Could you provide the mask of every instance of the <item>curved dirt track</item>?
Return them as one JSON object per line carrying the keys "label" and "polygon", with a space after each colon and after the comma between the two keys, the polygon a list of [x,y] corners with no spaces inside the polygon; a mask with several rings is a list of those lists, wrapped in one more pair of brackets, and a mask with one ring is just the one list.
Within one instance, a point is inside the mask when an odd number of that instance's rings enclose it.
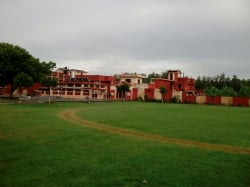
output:
{"label": "curved dirt track", "polygon": [[245,154],[250,155],[250,148],[246,148],[240,147],[221,144],[214,144],[182,139],[172,138],[159,135],[142,132],[136,130],[126,129],[123,128],[110,126],[90,121],[85,120],[78,117],[77,118],[76,112],[77,112],[83,109],[69,109],[71,110],[66,110],[60,113],[59,117],[72,123],[80,125],[89,128],[94,129],[108,133],[115,134],[123,136],[133,137],[142,140],[147,140],[159,142],[164,143],[170,143],[175,144],[181,146],[191,147],[209,150],[214,150],[223,152],[241,154]]}

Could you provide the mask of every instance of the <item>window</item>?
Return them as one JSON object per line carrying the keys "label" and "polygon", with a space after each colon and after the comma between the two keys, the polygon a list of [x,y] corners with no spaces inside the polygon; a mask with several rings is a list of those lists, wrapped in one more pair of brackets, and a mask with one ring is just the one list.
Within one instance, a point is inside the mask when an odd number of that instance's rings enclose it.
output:
{"label": "window", "polygon": [[173,75],[174,74],[170,73],[170,80],[173,80]]}
{"label": "window", "polygon": [[181,84],[178,84],[178,89],[181,90]]}
{"label": "window", "polygon": [[125,82],[130,83],[131,81],[131,79],[125,79]]}

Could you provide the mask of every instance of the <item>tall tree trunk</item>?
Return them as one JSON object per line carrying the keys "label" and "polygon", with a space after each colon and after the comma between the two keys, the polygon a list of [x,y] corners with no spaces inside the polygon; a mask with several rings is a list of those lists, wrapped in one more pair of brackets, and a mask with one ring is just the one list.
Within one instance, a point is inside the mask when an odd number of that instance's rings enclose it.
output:
{"label": "tall tree trunk", "polygon": [[51,104],[51,90],[49,86],[49,104]]}
{"label": "tall tree trunk", "polygon": [[126,98],[125,100],[125,92],[123,92],[123,100],[125,103]]}

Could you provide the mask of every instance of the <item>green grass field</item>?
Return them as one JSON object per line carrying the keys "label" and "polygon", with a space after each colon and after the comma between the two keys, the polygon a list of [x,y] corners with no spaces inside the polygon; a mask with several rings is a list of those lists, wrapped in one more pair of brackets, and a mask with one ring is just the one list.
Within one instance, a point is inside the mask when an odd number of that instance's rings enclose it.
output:
{"label": "green grass field", "polygon": [[[42,186],[46,187],[53,186],[108,186],[134,187],[143,186],[157,187],[174,186],[250,186],[250,108],[201,105],[170,104],[135,102],[114,102],[104,103],[75,103],[27,105],[7,104],[0,104],[0,187],[17,186]],[[62,117],[63,111],[72,111],[77,109],[74,114],[78,119],[66,120]],[[183,141],[191,141],[194,145],[177,144],[167,138]],[[204,142],[204,148],[200,146],[196,147],[194,142]],[[232,152],[222,149],[228,147],[237,150]],[[213,149],[213,145],[220,145],[222,148]],[[242,149],[246,152],[237,151]],[[152,135],[153,138],[146,138]],[[206,149],[206,145],[211,146]]]}

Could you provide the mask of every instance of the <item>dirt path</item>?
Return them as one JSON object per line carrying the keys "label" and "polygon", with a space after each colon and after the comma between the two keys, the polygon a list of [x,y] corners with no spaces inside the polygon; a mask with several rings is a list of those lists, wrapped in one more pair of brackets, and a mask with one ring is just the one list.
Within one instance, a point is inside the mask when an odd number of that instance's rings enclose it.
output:
{"label": "dirt path", "polygon": [[73,109],[69,110],[66,110],[59,114],[59,117],[72,123],[76,124],[93,129],[94,129],[108,133],[117,134],[117,135],[133,137],[138,139],[145,140],[155,141],[163,143],[172,143],[180,146],[193,147],[203,149],[220,151],[229,153],[246,154],[250,155],[250,148],[246,148],[227,145],[219,144],[212,144],[208,143],[189,140],[173,138],[163,136],[155,134],[146,133],[134,130],[121,128],[119,127],[114,127],[82,119],[76,116],[76,112],[80,111],[82,109]]}

